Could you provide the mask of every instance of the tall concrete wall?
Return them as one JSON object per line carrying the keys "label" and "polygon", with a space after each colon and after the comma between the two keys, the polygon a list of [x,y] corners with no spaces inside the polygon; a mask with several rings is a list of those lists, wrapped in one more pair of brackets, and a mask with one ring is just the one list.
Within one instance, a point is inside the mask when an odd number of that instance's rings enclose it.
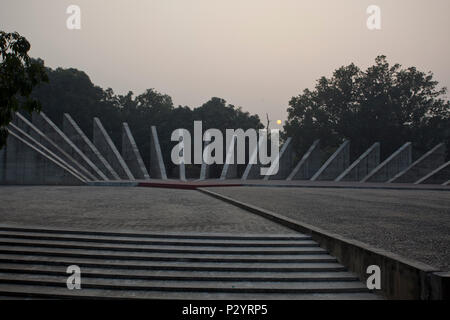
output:
{"label": "tall concrete wall", "polygon": [[[124,122],[122,136],[122,153],[121,155],[98,119],[94,118],[94,144],[90,141],[68,114],[64,115],[62,132],[45,114],[33,115],[34,124],[21,114],[17,113],[8,128],[11,133],[8,146],[0,150],[0,183],[15,184],[77,184],[91,182],[98,177],[102,180],[114,179],[134,180],[135,176],[139,179],[167,179],[166,169],[160,147],[156,127],[152,127],[151,142],[150,176],[145,166],[130,129]],[[315,141],[294,169],[290,172],[292,165],[292,147],[290,137],[282,146],[279,157],[274,163],[279,162],[279,172],[274,175],[262,176],[260,172],[261,166],[258,162],[258,149],[252,151],[249,158],[257,164],[248,164],[241,179],[278,179],[297,180],[302,179],[319,180],[409,183],[450,185],[450,164],[445,162],[445,146],[441,143],[411,164],[411,142],[405,144],[379,165],[380,144],[376,143],[349,166],[349,141],[344,142],[322,166],[323,154],[319,147],[319,140]],[[221,180],[237,178],[236,140],[233,144],[227,147],[225,163],[220,176]],[[200,181],[209,178],[209,166],[203,163],[201,167],[179,166],[176,171],[182,181],[186,179],[189,172],[190,178],[200,176]],[[234,164],[227,163],[234,156]]]}
{"label": "tall concrete wall", "polygon": [[80,128],[75,121],[71,118],[69,114],[64,114],[63,121],[63,131],[68,138],[96,165],[103,174],[103,180],[120,180],[119,176],[103,156]]}
{"label": "tall concrete wall", "polygon": [[261,138],[257,146],[254,150],[248,150],[250,151],[250,155],[249,162],[247,165],[245,170],[240,180],[244,180],[262,179],[263,177],[260,172],[261,166],[258,154],[260,146],[260,143],[262,143],[262,139]]}
{"label": "tall concrete wall", "polygon": [[[5,151],[6,155],[5,172],[1,182],[2,184],[25,185],[83,185],[87,181],[77,175],[74,171],[70,171],[57,156],[51,157],[44,152],[44,148],[38,148],[25,137],[32,138],[17,127],[9,127],[9,134]],[[33,139],[36,144],[37,142]]]}
{"label": "tall concrete wall", "polygon": [[77,167],[92,180],[105,180],[105,176],[93,162],[70,140],[43,112],[39,113],[34,112],[32,116],[33,124],[38,128],[58,146],[64,151],[64,157],[72,160]]}
{"label": "tall concrete wall", "polygon": [[[25,140],[30,141],[37,148],[47,154],[53,154],[53,157],[58,157],[68,166],[72,168],[80,176],[87,180],[95,180],[88,170],[81,165],[60,147],[56,142],[51,139],[42,131],[20,113],[16,113],[13,120],[9,125],[9,128],[13,127],[13,130],[18,131],[19,135],[24,136]],[[26,157],[32,158],[37,156],[30,152],[30,150],[26,147],[24,152],[30,153]]]}
{"label": "tall concrete wall", "polygon": [[104,128],[101,122],[98,118],[94,118],[93,132],[93,136],[94,144],[97,148],[104,156],[121,178],[125,180],[135,180],[135,179],[119,152]]}
{"label": "tall concrete wall", "polygon": [[410,166],[412,162],[412,146],[410,141],[401,147],[364,178],[361,182],[386,182],[392,178],[400,172],[404,170]]}
{"label": "tall concrete wall", "polygon": [[[43,155],[49,159],[53,162],[57,164],[66,171],[64,174],[70,176],[71,179],[73,175],[74,176],[79,177],[83,181],[90,181],[86,176],[70,163],[68,163],[65,159],[43,145],[30,135],[12,123],[10,123],[8,127],[8,131],[20,141],[22,141],[25,145],[30,146],[31,150],[28,147],[24,149],[29,152],[30,158],[31,158],[30,165],[36,165],[35,161],[36,153],[30,151],[33,150],[37,150],[38,153]],[[38,165],[38,169],[42,170]],[[20,142],[19,144],[21,147],[22,145]]]}
{"label": "tall concrete wall", "polygon": [[380,143],[375,143],[366,151],[355,161],[341,174],[335,179],[336,182],[343,181],[360,181],[364,178],[377,167],[380,163]]}
{"label": "tall concrete wall", "polygon": [[349,166],[350,158],[350,143],[348,140],[341,144],[341,145],[335,152],[322,166],[313,176],[310,181],[330,180],[334,180]]}
{"label": "tall concrete wall", "polygon": [[[233,136],[232,140],[228,146],[227,147],[225,158],[225,162],[223,165],[222,171],[221,173],[220,180],[231,179],[235,179],[238,177],[237,170],[237,151],[236,153],[237,145],[237,140],[236,136]],[[233,163],[230,162],[232,161]]]}
{"label": "tall concrete wall", "polygon": [[413,183],[430,173],[437,168],[442,165],[445,161],[446,152],[446,148],[444,143],[440,143],[417,160],[407,168],[396,175],[387,182],[392,183]]}
{"label": "tall concrete wall", "polygon": [[158,179],[167,180],[167,175],[165,166],[161,150],[158,136],[156,127],[152,125],[151,129],[152,133],[151,137],[150,152],[150,177],[153,179]]}
{"label": "tall concrete wall", "polygon": [[3,180],[4,182],[4,176],[6,172],[6,146],[4,146],[4,147],[0,149],[0,184]]}
{"label": "tall concrete wall", "polygon": [[320,149],[320,140],[316,140],[302,158],[290,174],[287,179],[288,181],[293,180],[309,180],[320,168],[322,164],[323,153]]}
{"label": "tall concrete wall", "polygon": [[140,153],[130,129],[127,123],[123,123],[122,134],[122,156],[124,160],[130,169],[134,177],[138,179],[143,179],[148,180],[150,178]]}
{"label": "tall concrete wall", "polygon": [[442,165],[425,176],[416,181],[415,184],[437,184],[448,185],[448,184],[450,177],[450,160]]}
{"label": "tall concrete wall", "polygon": [[[277,173],[272,175],[268,175],[264,177],[264,180],[285,180],[289,175],[292,171],[293,167],[293,150],[291,141],[293,140],[290,136],[284,143],[280,150],[279,157],[275,160],[278,164],[279,169]],[[271,173],[271,171],[268,172]]]}
{"label": "tall concrete wall", "polygon": [[[210,166],[204,161],[203,154],[202,157],[202,165],[201,165],[199,181],[202,181],[210,178]],[[210,144],[210,141],[206,141],[205,143],[204,141],[204,146],[203,150],[205,150],[206,146]]]}

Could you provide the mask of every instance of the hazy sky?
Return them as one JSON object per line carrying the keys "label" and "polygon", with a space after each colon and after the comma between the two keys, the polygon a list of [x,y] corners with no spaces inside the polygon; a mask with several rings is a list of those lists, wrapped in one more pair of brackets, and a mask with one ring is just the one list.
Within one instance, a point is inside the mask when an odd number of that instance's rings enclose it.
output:
{"label": "hazy sky", "polygon": [[[31,56],[43,58],[49,67],[74,67],[86,72],[94,83],[104,88],[111,87],[115,92],[124,93],[131,90],[138,94],[150,87],[169,94],[177,105],[199,106],[213,96],[218,96],[253,113],[258,113],[264,122],[267,111],[273,123],[278,119],[285,119],[289,99],[307,87],[311,88],[321,75],[329,76],[334,68],[354,62],[364,68],[371,64],[377,55],[386,54],[391,63],[398,62],[406,66],[413,65],[424,71],[432,71],[443,86],[450,86],[450,18],[450,0],[444,0],[257,0],[0,0],[0,30],[17,31],[28,38],[32,44]],[[371,3],[381,7],[382,27],[381,31],[371,31],[366,28],[367,8]],[[66,9],[71,3],[81,7],[81,30],[68,30]]]}

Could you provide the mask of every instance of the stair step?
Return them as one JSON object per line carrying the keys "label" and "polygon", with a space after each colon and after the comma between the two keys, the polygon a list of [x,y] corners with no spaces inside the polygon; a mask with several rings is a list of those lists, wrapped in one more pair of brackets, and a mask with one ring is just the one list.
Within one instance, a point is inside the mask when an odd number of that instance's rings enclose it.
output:
{"label": "stair step", "polygon": [[[112,232],[0,226],[0,297],[10,298],[45,299],[181,299],[185,300],[200,299],[252,299],[261,300],[284,299],[377,299],[360,280],[324,250],[309,236],[300,234],[274,235],[257,235],[227,234]],[[81,290],[69,290],[65,283],[70,275],[65,271],[71,264],[81,267]]]}
{"label": "stair step", "polygon": [[62,250],[58,248],[25,247],[21,246],[4,246],[0,245],[0,254],[27,255],[53,257],[65,257],[84,258],[99,259],[122,260],[162,261],[176,261],[205,262],[228,263],[226,262],[243,263],[289,263],[320,262],[335,262],[336,259],[326,254],[300,255],[293,257],[290,255],[273,255],[269,256],[259,255],[241,255],[237,257],[226,257],[222,255],[206,255],[175,253],[153,253],[129,252],[125,255],[117,251],[97,250],[89,252],[82,249],[68,249]]}
{"label": "stair step", "polygon": [[122,244],[107,244],[87,243],[80,241],[39,240],[30,242],[30,240],[13,240],[9,239],[5,240],[0,238],[0,246],[4,247],[9,246],[40,247],[70,249],[97,250],[102,250],[126,252],[178,253],[193,254],[210,254],[233,255],[246,255],[250,254],[261,255],[292,255],[315,254],[326,254],[325,250],[319,247],[314,247],[286,248],[285,247],[275,248],[267,247],[269,248],[241,247],[237,248],[233,247],[219,247],[215,248],[207,247],[173,246],[136,245]]}
{"label": "stair step", "polygon": [[[263,293],[287,293],[291,292],[300,293],[317,293],[352,292],[356,293],[369,291],[361,282],[357,281],[302,282],[243,282],[239,281],[233,282],[204,281],[200,282],[196,281],[144,280],[109,279],[93,278],[86,279],[82,278],[81,283],[81,288],[111,290],[158,291],[170,291],[175,292],[179,291],[200,292],[233,292],[254,293],[258,292]],[[0,284],[12,284],[42,286],[66,287],[67,276],[51,276],[22,274],[17,277],[11,277],[8,274],[0,273]]]}
{"label": "stair step", "polygon": [[125,291],[92,289],[70,290],[66,288],[37,286],[29,285],[10,285],[0,284],[0,295],[7,297],[25,298],[70,299],[155,299],[186,300],[284,300],[369,300],[382,299],[382,297],[369,293],[320,293],[316,294],[308,293],[286,293],[282,294],[266,293],[226,293],[204,292],[178,292],[156,291]]}
{"label": "stair step", "polygon": [[311,262],[299,263],[228,263],[206,262],[199,263],[197,262],[165,262],[151,261],[151,262],[135,260],[130,261],[126,260],[95,259],[83,258],[51,257],[47,257],[28,255],[28,256],[8,254],[9,255],[0,254],[0,263],[34,264],[67,266],[76,265],[83,267],[118,269],[153,270],[174,270],[197,271],[249,271],[254,272],[258,271],[281,272],[298,272],[339,271],[347,271],[344,267],[338,263],[332,262],[310,263]]}
{"label": "stair step", "polygon": [[49,235],[29,233],[22,233],[6,231],[0,231],[0,239],[17,239],[40,240],[53,240],[85,242],[106,243],[138,244],[145,245],[187,246],[216,247],[302,247],[311,247],[318,246],[316,242],[307,239],[289,240],[252,240],[230,239],[226,240],[216,239],[155,239],[153,240],[129,237],[99,236],[72,235],[68,236],[62,235]]}
{"label": "stair step", "polygon": [[137,238],[154,238],[177,239],[198,239],[221,240],[292,240],[311,239],[311,237],[300,233],[296,233],[285,235],[259,234],[240,234],[218,233],[191,233],[185,232],[181,233],[167,232],[162,233],[154,232],[149,233],[137,232],[120,232],[90,231],[81,230],[63,229],[36,228],[24,227],[20,227],[0,226],[0,232],[6,231],[28,233],[60,234],[65,235],[79,235],[102,236],[116,237]]}
{"label": "stair step", "polygon": [[[113,270],[98,268],[82,267],[82,277],[91,278],[126,279],[170,280],[220,281],[274,281],[278,282],[291,281],[356,281],[359,279],[349,272],[296,272],[283,274],[275,272],[224,272],[218,271],[214,272],[194,271],[165,271],[143,270],[117,269]],[[67,276],[66,267],[61,266],[29,265],[5,263],[0,263],[0,272],[12,274],[29,274],[52,275]]]}

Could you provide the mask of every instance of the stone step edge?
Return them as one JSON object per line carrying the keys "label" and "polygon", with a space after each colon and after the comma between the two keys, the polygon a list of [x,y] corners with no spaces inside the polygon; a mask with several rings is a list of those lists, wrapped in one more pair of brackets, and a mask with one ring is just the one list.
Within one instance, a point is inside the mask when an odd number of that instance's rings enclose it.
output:
{"label": "stone step edge", "polygon": [[169,232],[165,233],[151,232],[146,233],[142,232],[113,232],[89,230],[64,229],[66,228],[58,229],[23,227],[16,226],[0,225],[0,231],[6,231],[28,233],[62,234],[65,235],[73,234],[111,237],[144,238],[192,239],[227,240],[260,240],[273,241],[277,240],[282,241],[308,240],[312,237],[298,233],[291,235],[283,235],[245,234],[211,233],[181,232]]}

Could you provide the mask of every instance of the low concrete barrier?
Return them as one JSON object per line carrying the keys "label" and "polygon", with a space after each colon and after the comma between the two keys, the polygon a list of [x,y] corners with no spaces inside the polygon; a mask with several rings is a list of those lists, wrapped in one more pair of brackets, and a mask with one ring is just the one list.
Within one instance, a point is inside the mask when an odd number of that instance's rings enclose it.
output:
{"label": "low concrete barrier", "polygon": [[367,267],[373,265],[379,266],[381,270],[381,293],[386,297],[392,299],[409,299],[422,300],[441,299],[448,293],[449,287],[448,277],[441,277],[438,269],[416,261],[406,259],[390,252],[372,247],[359,241],[348,239],[339,235],[325,231],[321,229],[264,209],[248,204],[200,187],[199,191],[275,222],[293,230],[311,236],[314,241],[318,242],[320,246],[326,250],[351,271],[355,273],[364,281],[368,279]]}

